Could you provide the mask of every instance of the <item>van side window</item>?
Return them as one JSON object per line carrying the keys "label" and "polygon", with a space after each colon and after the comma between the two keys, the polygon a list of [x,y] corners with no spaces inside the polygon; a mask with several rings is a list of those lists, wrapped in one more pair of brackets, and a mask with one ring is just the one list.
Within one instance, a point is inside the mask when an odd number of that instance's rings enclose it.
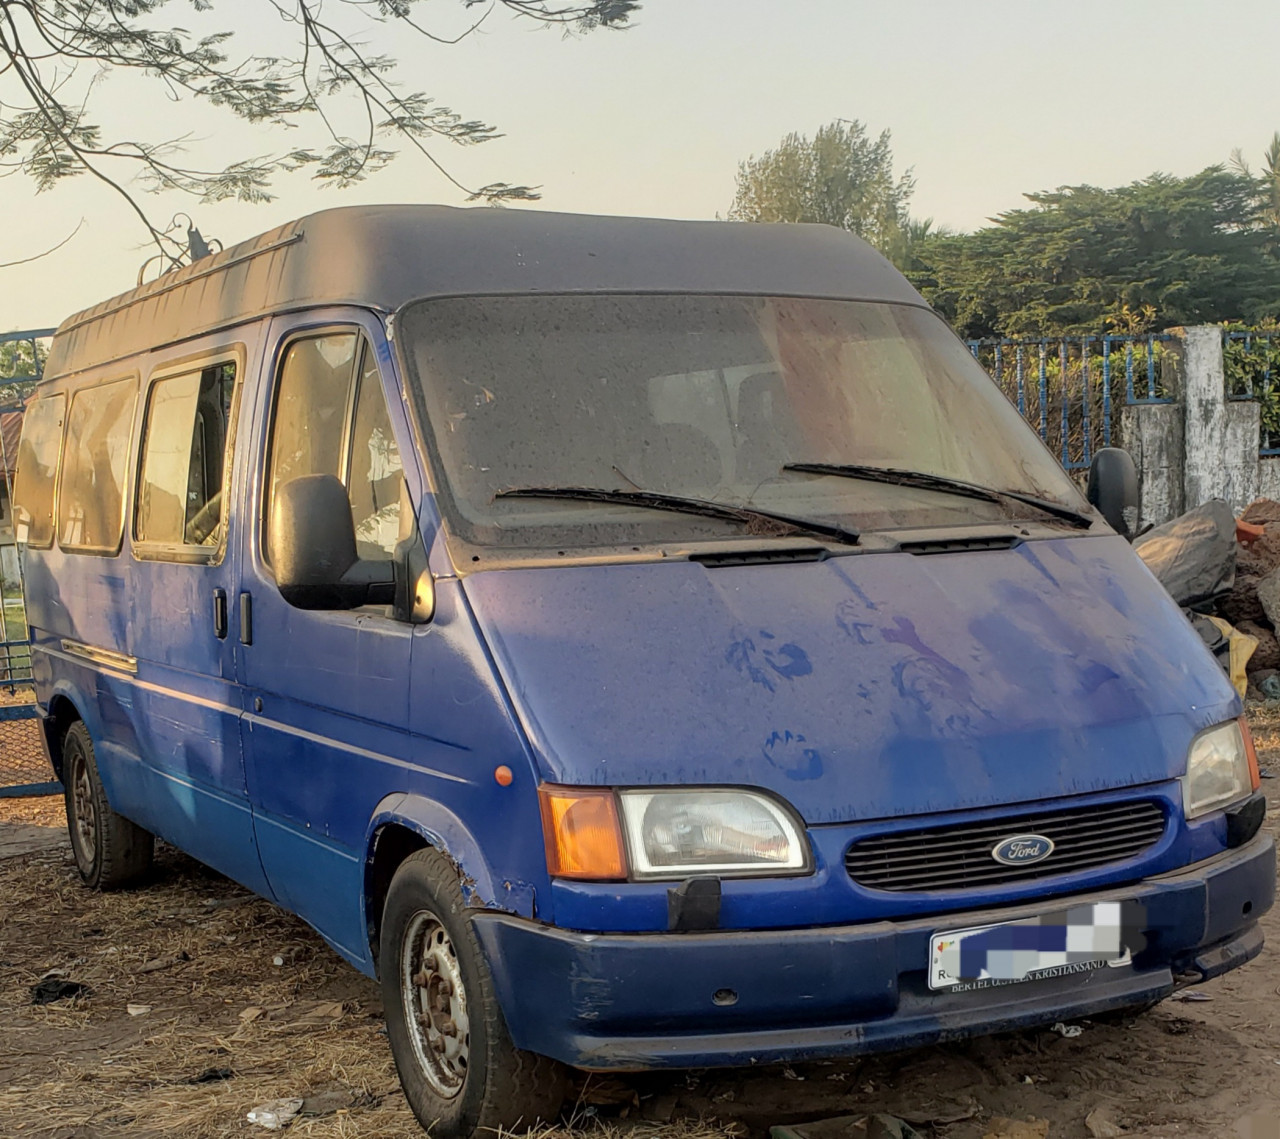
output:
{"label": "van side window", "polygon": [[82,389],[74,394],[69,411],[66,448],[59,487],[58,510],[58,540],[61,547],[85,553],[117,554],[122,540],[126,474],[136,393],[136,383],[130,379]]}
{"label": "van side window", "polygon": [[360,557],[375,560],[391,560],[399,535],[402,464],[389,419],[374,354],[364,338],[353,332],[294,341],[286,352],[279,377],[270,450],[270,475],[265,516],[269,523],[276,488],[292,479],[313,474],[333,474],[348,488]]}
{"label": "van side window", "polygon": [[54,490],[58,464],[61,452],[66,403],[65,395],[58,394],[36,400],[29,404],[24,414],[13,493],[16,506],[16,539],[38,549],[52,545],[54,527],[53,522]]}
{"label": "van side window", "polygon": [[225,478],[224,463],[230,431],[237,365],[230,361],[189,373],[159,380],[151,386],[145,421],[135,531],[136,541],[206,548],[211,552],[219,543],[223,513]]}

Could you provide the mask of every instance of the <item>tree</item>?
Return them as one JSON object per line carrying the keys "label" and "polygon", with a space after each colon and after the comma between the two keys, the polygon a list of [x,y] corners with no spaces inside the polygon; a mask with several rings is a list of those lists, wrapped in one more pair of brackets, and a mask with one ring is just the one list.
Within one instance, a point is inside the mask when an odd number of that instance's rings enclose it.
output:
{"label": "tree", "polygon": [[[568,31],[626,27],[640,0],[459,0],[477,16],[459,37],[437,36],[420,21],[425,0],[287,0],[265,0],[255,7],[279,17],[292,49],[284,54],[268,51],[266,27],[234,29],[217,0],[192,0],[198,22],[217,24],[198,33],[166,23],[172,0],[5,0],[0,5],[0,171],[25,174],[44,192],[70,176],[89,175],[126,201],[169,266],[180,263],[186,243],[153,220],[136,191],[179,191],[202,202],[270,200],[272,182],[280,173],[306,170],[323,183],[345,188],[391,162],[396,142],[414,147],[469,199],[492,202],[539,197],[535,187],[498,182],[468,189],[450,175],[431,145],[441,140],[470,146],[499,137],[494,127],[459,114],[420,91],[407,90],[396,82],[396,60],[370,51],[361,38],[378,23],[444,44],[472,35],[495,10]],[[128,73],[151,83],[157,97],[204,102],[244,122],[280,129],[298,128],[299,144],[207,169],[184,160],[189,140],[106,136],[99,123],[103,78]],[[354,116],[360,122],[351,135],[341,125]]]}
{"label": "tree", "polygon": [[1258,224],[1263,203],[1258,179],[1217,165],[1184,179],[1161,173],[1113,190],[1084,185],[1027,195],[1033,206],[998,215],[991,225],[969,234],[926,237],[916,248],[916,263],[909,274],[927,299],[967,336],[1095,333],[1109,326],[1131,326],[1137,313],[1150,327],[1240,319],[1256,322],[1280,313],[1280,238],[1273,227]]}
{"label": "tree", "polygon": [[739,164],[735,198],[727,216],[733,220],[764,222],[808,222],[829,224],[853,232],[890,255],[906,257],[910,244],[907,207],[915,185],[911,170],[895,177],[888,129],[872,140],[859,120],[837,120],[818,129],[812,139],[794,132],[786,136],[776,148]]}
{"label": "tree", "polygon": [[[1263,173],[1260,178],[1260,185],[1264,201],[1263,218],[1270,225],[1280,228],[1280,131],[1276,131],[1263,156]],[[1232,152],[1231,165],[1236,171],[1247,177],[1253,177],[1252,170],[1238,147]]]}

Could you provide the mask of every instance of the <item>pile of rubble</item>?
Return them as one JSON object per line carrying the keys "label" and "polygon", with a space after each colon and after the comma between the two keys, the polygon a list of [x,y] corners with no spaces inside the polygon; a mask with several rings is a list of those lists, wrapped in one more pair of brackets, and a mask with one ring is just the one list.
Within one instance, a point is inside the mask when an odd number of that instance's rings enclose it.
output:
{"label": "pile of rubble", "polygon": [[1225,502],[1214,500],[1144,534],[1133,543],[1135,549],[1186,612],[1207,644],[1217,655],[1240,692],[1271,699],[1280,699],[1280,520],[1280,502],[1258,498],[1236,519]]}
{"label": "pile of rubble", "polygon": [[1239,631],[1258,640],[1247,667],[1251,681],[1257,683],[1260,673],[1275,673],[1280,670],[1280,642],[1275,629],[1280,628],[1280,502],[1258,498],[1240,516],[1240,539],[1236,548],[1236,569],[1234,585],[1217,603],[1217,611]]}

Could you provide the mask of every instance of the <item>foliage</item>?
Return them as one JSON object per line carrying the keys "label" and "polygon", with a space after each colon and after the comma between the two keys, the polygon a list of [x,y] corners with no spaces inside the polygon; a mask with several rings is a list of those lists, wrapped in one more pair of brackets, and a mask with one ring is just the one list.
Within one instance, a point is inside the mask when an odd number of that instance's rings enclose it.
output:
{"label": "foliage", "polygon": [[728,215],[731,220],[762,222],[801,222],[830,224],[856,234],[896,259],[908,258],[912,244],[921,241],[931,228],[931,221],[910,223],[907,208],[915,183],[911,170],[895,177],[888,129],[872,140],[859,120],[837,120],[818,129],[812,138],[792,131],[777,147],[740,163],[737,175],[736,194]]}
{"label": "foliage", "polygon": [[1280,325],[1272,321],[1260,327],[1250,327],[1237,322],[1225,323],[1224,332],[1249,333],[1248,337],[1224,337],[1224,369],[1228,397],[1256,400],[1259,404],[1263,448],[1280,447]]}
{"label": "foliage", "polygon": [[992,225],[969,234],[932,236],[919,243],[909,274],[927,299],[967,336],[1090,333],[1105,327],[1160,327],[1238,319],[1256,322],[1280,312],[1280,235],[1261,221],[1264,204],[1261,180],[1241,172],[1212,167],[1186,178],[1160,174],[1111,190],[1084,185],[1027,195],[1033,206],[998,215]]}
{"label": "foliage", "polygon": [[39,364],[42,365],[45,355],[45,346],[38,341],[21,340],[0,342],[0,382],[38,375],[39,369],[34,353],[39,352]]}
{"label": "foliage", "polygon": [[[252,6],[258,21],[274,12],[294,46],[286,55],[265,53],[263,29],[248,22],[237,32],[228,5],[217,0],[192,0],[199,21],[218,25],[198,33],[173,23],[170,0],[8,0],[0,5],[0,172],[22,172],[43,192],[70,177],[88,174],[126,200],[170,265],[179,263],[186,247],[180,238],[153,223],[134,191],[179,191],[205,203],[231,198],[249,202],[270,200],[272,182],[279,173],[305,170],[322,183],[344,188],[380,169],[395,157],[395,143],[419,149],[444,177],[475,200],[491,202],[539,197],[534,187],[497,182],[471,189],[455,180],[435,156],[432,142],[477,144],[499,137],[492,125],[466,118],[421,91],[405,89],[396,82],[397,61],[369,51],[360,38],[377,24],[394,26],[398,33],[450,44],[475,31],[496,10],[568,31],[626,27],[640,0],[460,0],[478,16],[462,36],[448,41],[422,24],[425,0],[273,0]],[[275,128],[281,137],[297,127],[298,143],[266,155],[240,157],[219,168],[206,169],[183,161],[187,140],[106,136],[100,124],[101,81],[114,73],[136,75],[152,83],[157,98],[199,100],[245,122]],[[345,134],[340,124],[353,116],[360,121],[355,138]]]}
{"label": "foliage", "polygon": [[[1262,215],[1266,222],[1275,227],[1280,227],[1280,131],[1276,131],[1263,156],[1263,174],[1258,177],[1263,201]],[[1232,152],[1231,164],[1234,169],[1246,177],[1253,177],[1251,168],[1238,147]]]}

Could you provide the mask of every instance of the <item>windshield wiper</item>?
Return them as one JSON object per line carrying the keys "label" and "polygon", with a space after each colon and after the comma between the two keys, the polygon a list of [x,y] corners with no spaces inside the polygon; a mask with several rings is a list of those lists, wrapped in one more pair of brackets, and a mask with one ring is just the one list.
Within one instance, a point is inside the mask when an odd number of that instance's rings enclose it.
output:
{"label": "windshield wiper", "polygon": [[1093,521],[1088,515],[1054,501],[1015,491],[994,489],[960,480],[924,472],[857,464],[805,463],[785,463],[783,470],[880,482],[892,485],[907,486],[964,496],[996,503],[1011,499],[1033,507],[1082,528],[1090,527]]}
{"label": "windshield wiper", "polygon": [[512,488],[496,491],[494,498],[527,498],[566,499],[624,505],[695,515],[735,522],[754,528],[759,535],[762,523],[768,523],[772,532],[760,536],[786,536],[776,529],[780,526],[791,532],[805,533],[851,546],[859,542],[859,533],[851,528],[798,518],[757,508],[719,503],[705,499],[641,490],[636,491],[578,486],[534,486]]}

